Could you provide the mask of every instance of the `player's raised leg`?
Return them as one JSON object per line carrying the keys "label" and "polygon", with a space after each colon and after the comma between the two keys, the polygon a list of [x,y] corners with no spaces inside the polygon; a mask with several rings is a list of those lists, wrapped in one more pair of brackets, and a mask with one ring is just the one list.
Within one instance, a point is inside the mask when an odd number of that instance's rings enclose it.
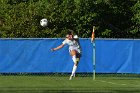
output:
{"label": "player's raised leg", "polygon": [[75,73],[77,69],[79,59],[78,61],[76,55],[77,52],[74,50],[73,50],[69,53],[71,53],[72,59],[74,63],[71,75],[69,79],[70,81],[74,76],[75,78]]}

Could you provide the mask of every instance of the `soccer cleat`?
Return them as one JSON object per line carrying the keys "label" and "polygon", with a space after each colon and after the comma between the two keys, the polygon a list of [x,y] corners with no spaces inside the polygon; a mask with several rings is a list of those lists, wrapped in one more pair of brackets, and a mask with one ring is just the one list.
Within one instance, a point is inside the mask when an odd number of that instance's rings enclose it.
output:
{"label": "soccer cleat", "polygon": [[72,80],[75,76],[75,74],[74,74],[70,76],[69,80]]}
{"label": "soccer cleat", "polygon": [[74,75],[71,75],[69,79],[70,80],[71,80],[75,77],[75,73]]}
{"label": "soccer cleat", "polygon": [[70,76],[69,80],[72,80],[72,77],[74,76]]}

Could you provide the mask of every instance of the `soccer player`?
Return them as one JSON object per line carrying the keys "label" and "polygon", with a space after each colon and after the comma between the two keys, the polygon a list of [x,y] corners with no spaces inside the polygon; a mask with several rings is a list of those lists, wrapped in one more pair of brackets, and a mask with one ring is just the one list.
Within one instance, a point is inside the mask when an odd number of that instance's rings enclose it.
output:
{"label": "soccer player", "polygon": [[60,49],[64,47],[64,45],[68,44],[69,46],[69,51],[71,56],[74,63],[71,75],[69,79],[70,81],[74,76],[75,78],[75,74],[78,64],[79,61],[81,56],[81,48],[79,43],[79,39],[77,35],[73,35],[72,32],[70,32],[66,35],[66,39],[62,42],[62,44],[55,48],[50,49],[53,51]]}

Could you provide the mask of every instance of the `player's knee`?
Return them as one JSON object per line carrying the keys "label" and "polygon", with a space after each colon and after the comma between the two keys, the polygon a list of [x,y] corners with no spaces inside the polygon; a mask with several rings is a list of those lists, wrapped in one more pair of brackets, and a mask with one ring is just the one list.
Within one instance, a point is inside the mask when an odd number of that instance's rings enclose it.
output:
{"label": "player's knee", "polygon": [[76,51],[74,50],[73,49],[70,53],[72,57],[73,56],[76,55]]}
{"label": "player's knee", "polygon": [[77,58],[76,59],[75,65],[78,66],[79,60],[81,59]]}
{"label": "player's knee", "polygon": [[79,62],[80,61],[80,57],[78,56],[76,56],[76,61]]}

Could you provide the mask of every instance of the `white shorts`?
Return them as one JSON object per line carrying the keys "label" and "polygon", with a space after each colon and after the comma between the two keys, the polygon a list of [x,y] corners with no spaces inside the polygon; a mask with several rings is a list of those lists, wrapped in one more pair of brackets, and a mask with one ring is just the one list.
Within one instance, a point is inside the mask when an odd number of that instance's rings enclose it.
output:
{"label": "white shorts", "polygon": [[80,49],[76,48],[69,48],[69,52],[71,52],[73,50],[77,51],[80,55],[81,53]]}

